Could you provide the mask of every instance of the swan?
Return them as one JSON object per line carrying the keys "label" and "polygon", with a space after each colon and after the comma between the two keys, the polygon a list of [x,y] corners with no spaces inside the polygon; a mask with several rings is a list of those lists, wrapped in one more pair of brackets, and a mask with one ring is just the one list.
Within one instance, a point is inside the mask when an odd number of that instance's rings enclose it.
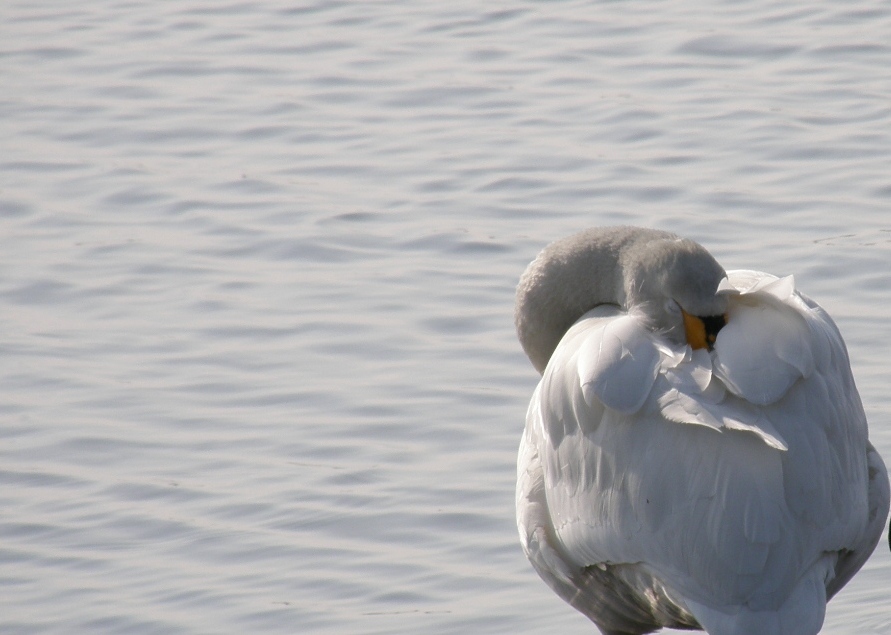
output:
{"label": "swan", "polygon": [[884,463],[868,439],[867,423],[840,332],[825,310],[795,288],[794,279],[750,270],[725,271],[700,244],[664,231],[630,227],[592,228],[549,245],[527,268],[518,285],[515,318],[519,341],[541,378],[531,400],[519,452],[516,509],[522,548],[536,571],[558,595],[593,621],[604,635],[638,635],[665,627],[705,631],[712,635],[812,635],[821,630],[827,601],[863,566],[883,533],[889,507],[889,481]]}

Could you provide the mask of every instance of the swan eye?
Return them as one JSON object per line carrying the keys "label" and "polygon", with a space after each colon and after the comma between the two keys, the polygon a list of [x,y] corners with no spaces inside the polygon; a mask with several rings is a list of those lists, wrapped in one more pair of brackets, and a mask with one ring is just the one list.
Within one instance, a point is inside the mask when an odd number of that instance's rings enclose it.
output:
{"label": "swan eye", "polygon": [[665,309],[668,313],[673,314],[680,314],[682,311],[678,303],[673,300],[668,300],[665,304]]}

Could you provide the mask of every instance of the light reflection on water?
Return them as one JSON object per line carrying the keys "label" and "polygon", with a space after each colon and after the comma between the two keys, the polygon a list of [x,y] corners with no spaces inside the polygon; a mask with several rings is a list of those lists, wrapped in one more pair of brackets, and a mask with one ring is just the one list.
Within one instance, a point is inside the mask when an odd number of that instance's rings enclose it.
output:
{"label": "light reflection on water", "polygon": [[[867,3],[790,7],[758,2],[729,4],[706,14],[695,4],[573,2],[484,7],[471,3],[174,4],[82,3],[68,8],[19,2],[7,6],[0,27],[5,87],[0,103],[0,213],[3,219],[2,412],[0,553],[4,632],[592,633],[594,628],[544,587],[521,555],[512,518],[514,462],[525,406],[537,378],[512,335],[513,288],[526,263],[550,240],[593,224],[634,223],[669,229],[699,240],[728,268],[750,267],[790,274],[836,318],[847,340],[876,446],[891,459],[886,311],[891,265],[888,68],[891,61],[891,8]],[[830,604],[825,634],[882,633],[891,629],[886,592],[891,556],[882,544],[858,577]]]}

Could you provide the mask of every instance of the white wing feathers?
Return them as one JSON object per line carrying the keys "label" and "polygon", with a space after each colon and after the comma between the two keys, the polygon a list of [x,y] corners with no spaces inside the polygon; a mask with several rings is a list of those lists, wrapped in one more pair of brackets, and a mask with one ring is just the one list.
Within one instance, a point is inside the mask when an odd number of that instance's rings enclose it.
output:
{"label": "white wing feathers", "polygon": [[689,600],[690,607],[700,623],[708,632],[723,635],[748,635],[768,633],[774,634],[817,633],[822,625],[825,616],[826,598],[826,578],[832,576],[831,570],[834,562],[834,558],[824,557],[819,560],[800,580],[787,600],[783,611],[764,611],[752,610],[747,607],[741,607],[731,613],[725,612],[704,604]]}
{"label": "white wing feathers", "polygon": [[613,410],[628,414],[638,411],[648,396],[659,371],[660,355],[649,333],[634,315],[625,315],[609,320],[599,321],[582,342],[578,366],[578,371],[585,400],[589,405],[597,400]]}
{"label": "white wing feathers", "polygon": [[808,327],[806,309],[802,303],[794,301],[792,276],[777,279],[744,292],[732,299],[725,333],[721,332],[715,345],[716,355],[715,369],[723,384],[735,394],[754,404],[763,405],[772,403],[784,395],[792,384],[800,378],[810,376],[815,366],[812,350],[815,348],[811,331]]}
{"label": "white wing feathers", "polygon": [[730,297],[729,322],[720,333],[713,352],[674,348],[616,307],[600,307],[586,314],[567,332],[551,359],[528,413],[526,448],[540,462],[546,507],[560,555],[575,567],[638,562],[676,593],[709,632],[722,635],[814,633],[820,627],[826,598],[825,581],[832,577],[837,551],[858,547],[867,511],[866,421],[851,376],[845,348],[834,324],[819,307],[795,292],[792,278],[781,279],[755,272],[729,272],[729,280],[737,292]]}

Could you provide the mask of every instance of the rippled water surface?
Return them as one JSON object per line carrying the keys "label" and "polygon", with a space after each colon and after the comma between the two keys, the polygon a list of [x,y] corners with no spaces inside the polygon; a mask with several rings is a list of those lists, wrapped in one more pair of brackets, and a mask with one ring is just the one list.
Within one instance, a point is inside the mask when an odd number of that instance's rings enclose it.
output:
{"label": "rippled water surface", "polygon": [[[537,379],[512,333],[514,283],[528,261],[549,241],[593,224],[634,223],[672,230],[703,242],[727,268],[747,267],[788,274],[832,313],[847,339],[875,445],[891,460],[891,332],[891,5],[887,2],[723,2],[467,2],[29,2],[6,2],[0,10],[0,484],[0,630],[5,633],[595,633],[595,628],[542,585],[520,552],[513,517],[514,462],[526,404]],[[830,604],[824,634],[891,633],[891,555],[884,541],[858,577]]]}

